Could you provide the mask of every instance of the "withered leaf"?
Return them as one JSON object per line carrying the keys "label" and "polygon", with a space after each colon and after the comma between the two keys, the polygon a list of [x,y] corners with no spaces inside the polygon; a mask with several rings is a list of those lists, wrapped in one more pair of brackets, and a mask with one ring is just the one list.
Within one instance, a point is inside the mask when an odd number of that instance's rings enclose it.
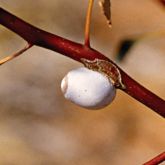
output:
{"label": "withered leaf", "polygon": [[111,4],[110,0],[103,0],[99,1],[99,3],[107,20],[108,25],[111,26],[112,22],[111,21]]}

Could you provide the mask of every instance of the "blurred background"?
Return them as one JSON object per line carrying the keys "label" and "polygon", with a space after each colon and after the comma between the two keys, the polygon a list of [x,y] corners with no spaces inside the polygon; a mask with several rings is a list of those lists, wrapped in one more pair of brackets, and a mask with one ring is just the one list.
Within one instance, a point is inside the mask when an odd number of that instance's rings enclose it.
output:
{"label": "blurred background", "polygon": [[[165,126],[164,119],[143,105],[119,90],[115,101],[105,109],[98,111],[90,111],[75,105],[64,99],[60,89],[60,83],[65,74],[70,70],[81,66],[82,65],[55,52],[38,47],[33,47],[21,56],[5,64],[0,67],[0,164],[5,165],[104,165],[139,165],[159,154],[165,149]],[[95,3],[92,20],[91,34],[92,46],[106,55],[113,60],[116,60],[116,56],[120,42],[124,39],[141,34],[165,29],[165,7],[155,0],[112,0],[112,21],[113,25],[112,30],[108,27],[97,1]],[[48,31],[72,40],[83,43],[85,17],[88,0],[79,0],[75,1],[71,0],[29,0],[25,1],[17,0],[0,0],[0,6],[21,18],[34,25]],[[165,36],[163,36],[139,42],[129,51],[125,59],[117,64],[126,71],[126,72],[146,87],[161,97],[165,99]],[[20,37],[0,25],[0,59],[24,47],[25,43]]]}

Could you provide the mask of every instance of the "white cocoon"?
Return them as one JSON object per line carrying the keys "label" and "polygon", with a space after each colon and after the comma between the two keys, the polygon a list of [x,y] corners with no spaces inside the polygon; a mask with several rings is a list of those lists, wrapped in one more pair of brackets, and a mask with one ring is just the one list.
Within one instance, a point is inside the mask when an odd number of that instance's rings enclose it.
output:
{"label": "white cocoon", "polygon": [[114,86],[106,76],[96,71],[93,71],[83,67],[76,69],[69,72],[68,73],[63,79],[61,83],[61,88],[65,98],[75,103],[76,104],[86,108],[93,109],[99,109],[104,107],[112,102],[115,97],[116,93],[116,89]]}

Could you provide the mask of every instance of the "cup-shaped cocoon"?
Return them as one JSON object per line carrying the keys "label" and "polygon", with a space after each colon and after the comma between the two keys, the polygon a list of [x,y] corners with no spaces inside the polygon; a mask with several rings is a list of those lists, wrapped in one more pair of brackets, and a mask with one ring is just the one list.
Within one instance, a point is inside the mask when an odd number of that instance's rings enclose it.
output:
{"label": "cup-shaped cocoon", "polygon": [[109,79],[104,75],[96,71],[93,71],[83,67],[76,69],[69,72],[68,73],[63,79],[61,83],[61,88],[65,98],[78,105],[89,109],[99,109],[104,107],[111,103],[115,97],[116,93],[116,89]]}

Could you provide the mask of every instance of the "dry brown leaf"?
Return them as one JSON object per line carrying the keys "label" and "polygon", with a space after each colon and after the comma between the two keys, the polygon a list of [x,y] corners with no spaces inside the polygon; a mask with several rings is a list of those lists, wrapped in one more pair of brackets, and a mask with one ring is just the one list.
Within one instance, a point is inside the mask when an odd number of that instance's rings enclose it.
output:
{"label": "dry brown leaf", "polygon": [[108,25],[111,26],[112,22],[111,21],[111,4],[110,0],[102,0],[104,1],[99,1],[99,3],[107,20]]}

